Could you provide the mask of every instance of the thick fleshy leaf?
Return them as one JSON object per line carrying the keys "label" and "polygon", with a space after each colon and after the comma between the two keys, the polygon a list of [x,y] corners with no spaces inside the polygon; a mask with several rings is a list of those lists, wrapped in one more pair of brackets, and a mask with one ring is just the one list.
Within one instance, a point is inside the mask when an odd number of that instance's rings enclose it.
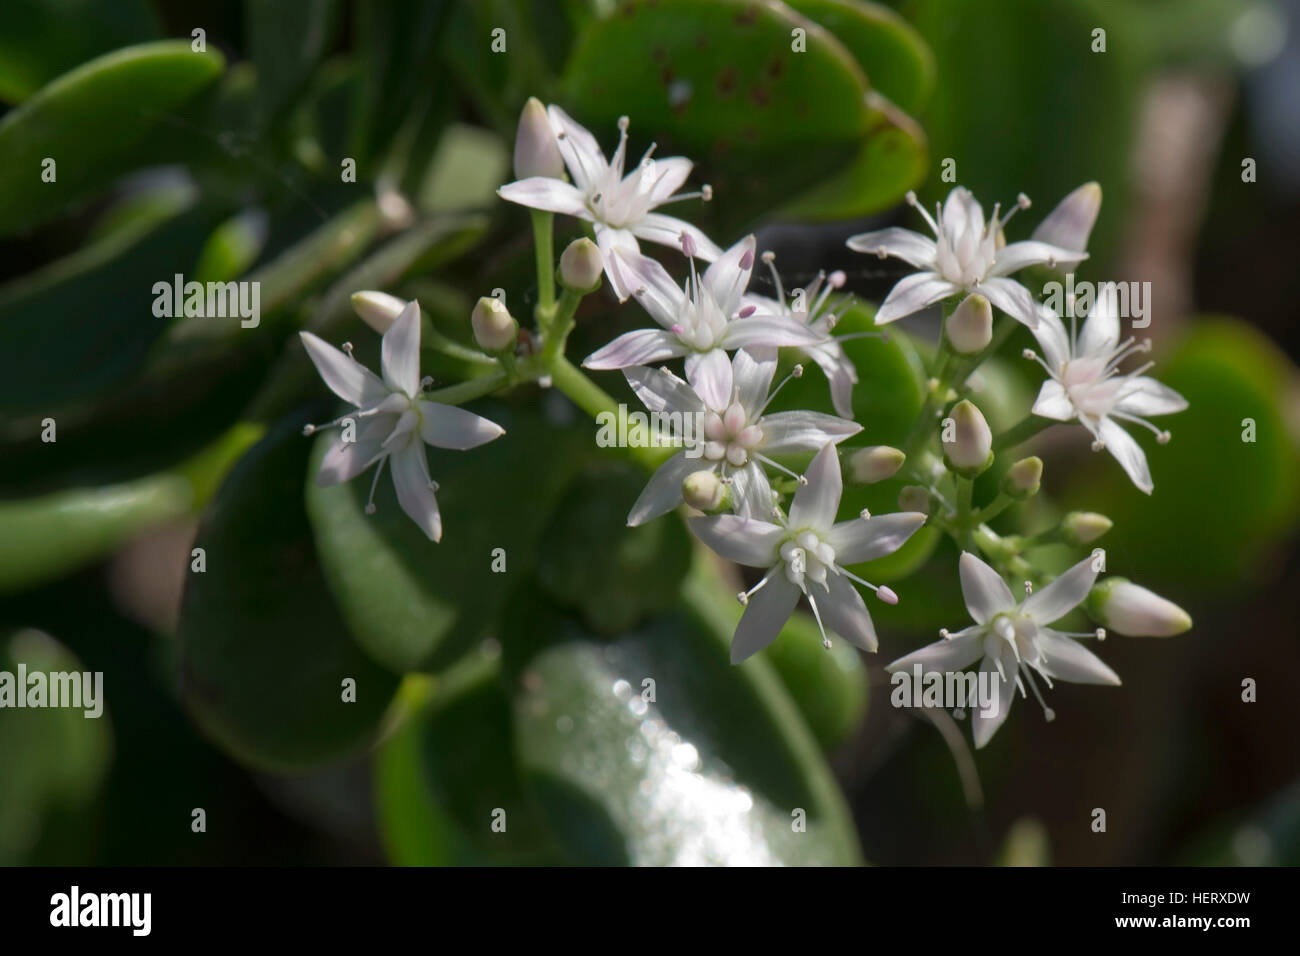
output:
{"label": "thick fleshy leaf", "polygon": [[[121,49],[97,58],[58,78],[0,120],[0,151],[9,172],[0,183],[0,236],[46,222],[74,203],[90,198],[124,172],[158,161],[152,154],[139,152],[138,146],[173,110],[218,77],[224,66],[223,56],[211,46],[206,54],[192,52],[189,41],[166,41]],[[55,179],[49,182],[41,180],[47,158],[55,161]]]}
{"label": "thick fleshy leaf", "polygon": [[232,755],[253,765],[278,769],[311,767],[360,750],[373,739],[398,679],[367,659],[354,642],[321,572],[302,501],[312,443],[301,435],[302,418],[284,421],[242,459],[218,492],[205,517],[195,544],[204,551],[205,570],[188,574],[180,621],[182,690],[191,711],[202,729]]}
{"label": "thick fleshy leaf", "polygon": [[257,86],[263,122],[270,122],[302,92],[312,72],[333,41],[340,7],[338,0],[312,0],[288,5],[268,0],[245,0],[244,7],[249,50],[257,70]]}

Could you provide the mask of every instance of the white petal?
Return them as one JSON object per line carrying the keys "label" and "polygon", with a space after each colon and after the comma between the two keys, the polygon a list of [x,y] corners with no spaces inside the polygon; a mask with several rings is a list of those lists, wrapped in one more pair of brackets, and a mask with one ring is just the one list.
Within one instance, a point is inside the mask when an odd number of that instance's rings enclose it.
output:
{"label": "white petal", "polygon": [[858,380],[857,371],[838,342],[831,340],[821,345],[808,347],[802,350],[818,364],[829,383],[833,406],[837,414],[846,419],[853,419],[852,391]]}
{"label": "white petal", "polygon": [[1030,240],[1011,243],[998,251],[989,274],[993,276],[1005,276],[1030,266],[1040,264],[1071,265],[1088,258],[1087,252],[1070,250],[1043,242]]}
{"label": "white petal", "polygon": [[[723,559],[754,567],[770,568],[777,561],[779,545],[786,535],[785,529],[768,521],[736,515],[721,515],[689,518],[688,523],[695,536]],[[774,577],[785,579],[784,574],[778,572]]]}
{"label": "white petal", "polygon": [[827,531],[833,526],[842,493],[842,477],[836,449],[833,444],[827,444],[814,458],[805,475],[807,480],[797,490],[789,511],[789,526],[793,529],[811,528]]}
{"label": "white petal", "polygon": [[682,502],[682,484],[686,477],[699,470],[709,470],[700,457],[688,458],[684,451],[678,451],[656,470],[630,510],[627,520],[628,526],[638,526],[670,511]]}
{"label": "white petal", "polygon": [[902,671],[910,672],[916,663],[922,665],[922,673],[936,671],[948,673],[964,670],[981,658],[986,631],[982,628],[971,628],[959,636],[941,640],[921,648],[889,664],[885,670],[892,672]]}
{"label": "white petal", "polygon": [[607,345],[586,358],[582,363],[584,367],[599,370],[622,369],[637,365],[643,365],[685,355],[687,349],[673,333],[658,329],[642,329],[620,335]]}
{"label": "white petal", "polygon": [[875,315],[874,321],[875,325],[884,325],[910,315],[960,291],[959,287],[931,272],[920,272],[905,277],[895,284]]}
{"label": "white petal", "polygon": [[637,396],[649,411],[670,413],[677,412],[692,414],[705,411],[703,402],[689,384],[667,370],[642,366],[635,366],[624,369],[624,375]]}
{"label": "white petal", "polygon": [[995,615],[1015,610],[1016,602],[1009,588],[998,572],[972,553],[963,551],[959,560],[959,569],[964,602],[973,620],[980,624],[987,624]]}
{"label": "white petal", "polygon": [[1049,367],[1058,371],[1070,357],[1070,347],[1069,336],[1061,319],[1047,307],[1039,308],[1039,325],[1032,331],[1044,354],[1043,356]]}
{"label": "white petal", "polygon": [[[1016,693],[1016,684],[1012,681],[1004,681],[999,675],[996,666],[990,658],[986,657],[981,662],[980,672],[991,675],[984,679],[995,682],[998,689],[998,705],[993,715],[985,716],[982,708],[972,708],[970,712],[973,733],[976,749],[984,747],[1005,721]],[[1016,662],[1008,647],[1003,656],[1003,665],[1008,677],[1014,677]]]}
{"label": "white petal", "polygon": [[633,265],[641,255],[635,236],[628,230],[613,228],[602,223],[596,223],[594,228],[597,245],[601,252],[606,275],[618,300],[622,302],[635,293],[642,283]]}
{"label": "white petal", "polygon": [[1098,572],[1094,566],[1094,559],[1089,556],[1067,570],[1046,586],[1036,591],[1026,598],[1021,607],[1021,612],[1031,618],[1037,625],[1047,625],[1061,618],[1084,600],[1095,582]]}
{"label": "white petal", "polygon": [[650,192],[651,204],[657,206],[670,198],[683,185],[693,169],[692,161],[683,157],[668,157],[654,160],[652,170],[655,178]]}
{"label": "white petal", "polygon": [[773,506],[773,498],[771,486],[766,474],[760,465],[752,459],[745,466],[730,473],[732,481],[732,494],[735,510],[740,515],[765,520],[772,516]]}
{"label": "white petal", "polygon": [[604,173],[608,165],[596,139],[588,130],[577,123],[560,107],[552,105],[548,107],[548,114],[553,129],[557,137],[557,143],[574,182],[581,189],[585,190]]}
{"label": "white petal", "polygon": [[[702,276],[702,282],[720,308],[724,316],[731,318],[739,310],[742,297],[749,282],[755,258],[755,237],[751,234],[736,243],[713,261]],[[748,267],[742,266],[747,259]]]}
{"label": "white petal", "polygon": [[683,232],[689,234],[695,242],[697,256],[707,262],[711,262],[722,256],[722,250],[711,239],[695,226],[680,219],[657,213],[648,213],[637,222],[629,227],[637,237],[681,250],[681,237]]}
{"label": "white petal", "polygon": [[1186,399],[1173,389],[1148,376],[1138,376],[1129,380],[1124,389],[1123,396],[1116,405],[1117,410],[1136,416],[1146,416],[1170,414],[1185,410],[1188,406]]}
{"label": "white petal", "polygon": [[1038,668],[1050,677],[1076,683],[1089,684],[1120,685],[1121,681],[1117,674],[1099,658],[1077,641],[1050,629],[1039,627],[1036,641],[1041,657]]}
{"label": "white petal", "polygon": [[310,332],[300,332],[300,338],[306,352],[327,386],[343,400],[359,408],[372,407],[389,395],[389,390],[379,378],[355,360]]}
{"label": "white petal", "polygon": [[816,344],[824,340],[824,336],[795,319],[784,316],[754,314],[746,318],[729,322],[719,343],[725,349],[798,346],[803,347]]}
{"label": "white petal", "polygon": [[767,583],[750,597],[745,611],[736,629],[731,646],[730,663],[738,664],[771,643],[781,631],[794,609],[800,594],[800,590],[779,571],[774,573]]}
{"label": "white petal", "polygon": [[732,360],[732,375],[736,399],[751,419],[755,418],[767,398],[777,366],[777,352],[773,349],[756,348],[752,350],[738,350]]}
{"label": "white petal", "polygon": [[852,250],[864,253],[878,255],[883,251],[887,255],[902,259],[913,266],[927,271],[934,269],[937,250],[935,241],[919,233],[896,227],[892,227],[850,237],[845,244]]}
{"label": "white petal", "polygon": [[1078,187],[1063,199],[1033,231],[1031,239],[1070,249],[1084,249],[1098,214],[1102,196],[1101,188],[1097,183],[1091,182]]}
{"label": "white petal", "polygon": [[685,301],[685,294],[659,262],[634,250],[619,248],[609,254],[615,259],[621,282],[626,283],[628,291],[657,323],[667,329],[679,322]]}
{"label": "white petal", "polygon": [[420,436],[425,443],[436,447],[463,450],[473,448],[500,437],[505,431],[502,427],[486,418],[457,407],[421,400],[418,404],[421,417]]}
{"label": "white petal", "polygon": [[829,443],[837,444],[861,431],[863,427],[855,422],[823,413],[807,411],[788,411],[765,416],[760,420],[763,437],[762,451],[766,454],[819,450]]}
{"label": "white petal", "polygon": [[915,512],[899,512],[873,516],[868,519],[858,518],[836,524],[828,531],[827,540],[836,553],[836,561],[842,565],[854,564],[884,556],[897,551],[926,520],[926,514]]}
{"label": "white petal", "polygon": [[1080,332],[1077,344],[1077,354],[1082,355],[1111,352],[1118,346],[1120,337],[1120,320],[1115,296],[1099,289],[1093,307]]}
{"label": "white petal", "polygon": [[590,219],[591,215],[586,205],[584,195],[578,188],[561,180],[541,176],[531,177],[504,185],[497,190],[497,194],[504,200],[531,208]]}
{"label": "white petal", "polygon": [[332,444],[323,457],[316,478],[317,485],[324,486],[345,482],[360,474],[386,453],[382,445],[396,423],[396,417],[392,415],[377,415],[361,421],[358,425],[354,441],[343,441],[341,437]]}
{"label": "white petal", "polygon": [[812,586],[810,600],[815,600],[825,626],[855,646],[874,653],[878,647],[878,641],[873,622],[861,595],[847,579],[836,573],[830,573],[827,578],[828,592]]}
{"label": "white petal", "polygon": [[1037,328],[1040,318],[1040,310],[1029,290],[1013,279],[992,277],[979,283],[978,290],[998,309],[1025,325],[1032,330]]}
{"label": "white petal", "polygon": [[436,499],[430,481],[424,447],[420,442],[412,441],[405,448],[391,455],[390,460],[394,484],[399,502],[404,511],[432,541],[438,541],[441,536],[441,519]]}
{"label": "white petal", "polygon": [[985,219],[982,207],[971,191],[963,187],[954,187],[946,198],[942,211],[941,226],[955,238],[959,238],[968,230],[972,230],[976,235],[984,233]]}
{"label": "white petal", "polygon": [[694,352],[687,355],[685,365],[686,377],[691,386],[707,406],[719,412],[723,411],[731,403],[733,380],[731,362],[722,348],[715,348],[705,353]]}
{"label": "white petal", "polygon": [[1043,382],[1038,396],[1032,408],[1032,413],[1039,416],[1060,421],[1069,421],[1075,417],[1076,411],[1063,386],[1054,379],[1049,379]]}
{"label": "white petal", "polygon": [[1104,417],[1099,420],[1098,435],[1105,444],[1106,450],[1116,459],[1137,488],[1147,494],[1151,494],[1154,486],[1145,454],[1136,441],[1112,419]]}
{"label": "white petal", "polygon": [[420,393],[420,334],[421,314],[418,302],[411,300],[383,335],[381,348],[383,377],[390,388],[413,398]]}

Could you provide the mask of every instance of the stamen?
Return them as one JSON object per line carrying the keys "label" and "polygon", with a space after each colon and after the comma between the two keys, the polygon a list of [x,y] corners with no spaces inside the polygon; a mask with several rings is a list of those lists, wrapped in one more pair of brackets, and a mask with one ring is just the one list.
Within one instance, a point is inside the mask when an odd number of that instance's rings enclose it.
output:
{"label": "stamen", "polygon": [[[1043,709],[1045,720],[1049,722],[1053,721],[1056,715],[1053,709],[1047,706],[1027,666],[1024,673],[1037,701]],[[1046,674],[1044,678],[1046,681]]]}
{"label": "stamen", "polygon": [[364,510],[367,515],[376,513],[376,507],[373,501],[379,478],[382,472],[387,456],[383,456],[379,461],[371,486],[367,503]]}
{"label": "stamen", "polygon": [[775,253],[769,250],[762,253],[761,258],[764,263],[769,267],[775,287],[777,301],[781,303],[783,307],[786,305],[784,288],[779,274],[774,265]]}
{"label": "stamen", "polygon": [[788,476],[796,479],[801,486],[807,484],[807,480],[805,476],[797,474],[788,468],[773,460],[763,455],[751,452],[751,456]]}
{"label": "stamen", "polygon": [[[941,233],[935,219],[931,217],[924,207],[920,205],[915,191],[909,190],[905,195],[905,199],[907,203],[915,208],[924,218],[937,237]],[[936,212],[938,212],[938,205],[936,205]]]}
{"label": "stamen", "polygon": [[872,516],[868,508],[863,508],[860,513],[859,517],[864,520],[870,520]]}
{"label": "stamen", "polygon": [[832,646],[829,638],[826,633],[816,602],[811,592],[805,589],[805,593],[808,599],[823,639],[823,646],[829,650]]}
{"label": "stamen", "polygon": [[739,592],[737,596],[739,603],[743,606],[747,605],[750,598],[767,584],[776,570],[776,566],[768,570],[768,572],[756,585],[747,591]]}
{"label": "stamen", "polygon": [[747,318],[756,312],[756,306],[752,305],[748,305],[739,310],[737,314],[737,318]]}
{"label": "stamen", "polygon": [[756,419],[762,416],[773,400],[785,385],[792,379],[801,378],[803,373],[803,366],[800,364],[796,364],[789,373],[777,386],[769,395],[754,417]]}
{"label": "stamen", "polygon": [[1025,348],[1022,352],[1023,358],[1035,361],[1045,370],[1052,379],[1056,380],[1056,374],[1048,365],[1033,349]]}

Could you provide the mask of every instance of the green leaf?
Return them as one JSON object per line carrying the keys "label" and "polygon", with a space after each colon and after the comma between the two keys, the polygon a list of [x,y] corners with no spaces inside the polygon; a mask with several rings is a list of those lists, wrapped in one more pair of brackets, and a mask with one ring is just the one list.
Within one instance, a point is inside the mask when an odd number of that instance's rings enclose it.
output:
{"label": "green leaf", "polygon": [[259,257],[267,237],[267,220],[265,212],[259,209],[248,209],[225,221],[210,234],[199,253],[193,276],[194,282],[226,282],[237,278],[245,273]]}
{"label": "green leaf", "polygon": [[[205,516],[195,544],[204,550],[206,571],[188,573],[180,623],[182,692],[198,724],[226,750],[248,764],[273,769],[301,769],[341,758],[367,745],[374,737],[381,718],[399,680],[369,661],[354,642],[321,573],[301,499],[312,443],[301,436],[302,418],[283,422],[243,458],[224,483]],[[344,701],[344,681],[355,680],[355,702]]]}
{"label": "green leaf", "polygon": [[122,46],[155,39],[158,35],[158,27],[147,0],[7,0],[0,10],[0,99],[18,103],[61,74],[96,56]]}
{"label": "green leaf", "polygon": [[[375,497],[376,513],[364,514],[369,492],[369,477],[330,487],[308,486],[307,506],[326,577],[357,640],[372,658],[397,672],[444,667],[492,627],[509,586],[536,566],[541,535],[560,495],[594,448],[591,429],[555,427],[533,411],[482,402],[469,408],[506,428],[503,438],[467,452],[431,450],[430,472],[440,485],[438,497],[444,528],[442,542],[433,544],[399,507],[390,479],[381,480]],[[320,437],[312,465],[319,461],[333,435]]]}
{"label": "green leaf", "polygon": [[257,70],[259,98],[263,123],[272,120],[304,89],[313,70],[332,42],[338,13],[338,0],[309,0],[290,4],[275,0],[245,0],[244,7],[249,51]]}
{"label": "green leaf", "polygon": [[488,130],[463,124],[453,124],[446,129],[434,155],[418,195],[420,209],[430,212],[487,207],[496,201],[496,189],[510,178],[510,156],[501,138]]}
{"label": "green leaf", "polygon": [[634,626],[652,612],[665,609],[676,602],[678,589],[688,570],[691,557],[691,539],[676,512],[634,528],[627,527],[627,514],[648,480],[644,471],[626,465],[598,467],[578,478],[556,508],[540,544],[539,576],[542,586],[556,601],[579,610],[586,624],[598,633],[618,633]]}
{"label": "green leaf", "polygon": [[737,668],[729,665],[726,640],[703,621],[675,611],[614,639],[602,641],[532,595],[524,594],[512,607],[503,635],[508,667],[516,677],[515,726],[517,752],[525,778],[569,859],[587,865],[732,864],[851,864],[859,861],[857,838],[843,801],[810,733],[773,672],[759,659]]}
{"label": "green leaf", "polygon": [[[0,866],[20,865],[40,837],[46,818],[57,808],[73,809],[80,816],[92,809],[93,800],[107,772],[112,753],[112,729],[106,710],[97,718],[87,718],[85,708],[17,708],[11,700],[0,711],[0,781]],[[26,630],[12,634],[0,642],[0,670],[15,680],[14,693],[26,696],[28,688],[16,684],[18,663],[25,665],[27,674],[75,673],[90,676],[67,648],[40,631]]]}
{"label": "green leaf", "polygon": [[[151,131],[167,121],[168,114],[217,78],[225,64],[220,52],[193,53],[188,42],[166,41],[121,49],[96,59],[53,81],[0,121],[0,155],[5,156],[6,176],[0,183],[0,237],[49,221],[70,205],[92,197],[123,173],[155,162],[153,155],[136,149]],[[45,159],[55,160],[55,182],[42,180]]]}

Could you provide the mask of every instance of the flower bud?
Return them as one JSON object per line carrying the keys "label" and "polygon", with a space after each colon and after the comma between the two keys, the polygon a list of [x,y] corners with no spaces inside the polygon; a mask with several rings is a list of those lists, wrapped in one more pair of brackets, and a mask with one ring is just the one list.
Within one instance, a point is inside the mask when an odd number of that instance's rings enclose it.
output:
{"label": "flower bud", "polygon": [[1092,512],[1069,512],[1060,524],[1061,537],[1068,545],[1079,546],[1090,544],[1111,529],[1113,522],[1104,515]]}
{"label": "flower bud", "polygon": [[358,316],[377,332],[381,334],[385,333],[404,309],[407,303],[394,296],[379,291],[358,291],[351,296],[351,303]]}
{"label": "flower bud", "polygon": [[479,346],[489,352],[501,352],[513,346],[517,338],[518,326],[503,302],[496,297],[481,297],[472,312],[471,322],[475,339]]}
{"label": "flower bud", "polygon": [[927,489],[918,485],[909,485],[900,490],[898,497],[898,507],[901,512],[918,512],[924,514],[930,514],[930,495]]}
{"label": "flower bud", "polygon": [[1042,460],[1034,455],[1020,460],[1012,464],[1002,479],[1001,490],[1012,498],[1023,499],[1033,496],[1039,491],[1043,467]]}
{"label": "flower bud", "polygon": [[513,166],[516,178],[543,177],[559,179],[564,178],[565,168],[545,106],[536,97],[530,97],[520,115],[514,150]]}
{"label": "flower bud", "polygon": [[689,475],[683,480],[682,493],[684,501],[692,507],[704,512],[716,512],[728,506],[730,496],[728,487],[712,470],[700,470]]}
{"label": "flower bud", "polygon": [[960,354],[975,354],[989,345],[992,339],[992,328],[993,316],[989,300],[979,293],[973,293],[965,298],[947,320],[947,338],[953,349]]}
{"label": "flower bud", "polygon": [[1123,635],[1134,637],[1166,637],[1186,632],[1192,625],[1192,618],[1182,608],[1149,590],[1120,577],[1109,577],[1093,587],[1085,602],[1085,609],[1092,618],[1108,629]]}
{"label": "flower bud", "polygon": [[1102,188],[1095,182],[1090,182],[1078,188],[1065,197],[1039,225],[1032,233],[1031,239],[1074,251],[1084,251],[1097,217],[1102,198]]}
{"label": "flower bud", "polygon": [[905,454],[900,450],[891,446],[879,445],[861,448],[853,453],[849,459],[851,481],[863,484],[869,484],[879,482],[891,477],[899,470],[906,460]]}
{"label": "flower bud", "polygon": [[952,470],[964,477],[973,478],[988,468],[993,459],[991,430],[984,417],[977,407],[968,400],[961,400],[950,411],[951,424],[944,422],[943,442],[945,459]]}
{"label": "flower bud", "polygon": [[604,268],[603,258],[599,247],[590,239],[583,237],[571,242],[561,254],[559,268],[559,281],[563,287],[577,293],[587,294],[595,290],[600,284]]}

